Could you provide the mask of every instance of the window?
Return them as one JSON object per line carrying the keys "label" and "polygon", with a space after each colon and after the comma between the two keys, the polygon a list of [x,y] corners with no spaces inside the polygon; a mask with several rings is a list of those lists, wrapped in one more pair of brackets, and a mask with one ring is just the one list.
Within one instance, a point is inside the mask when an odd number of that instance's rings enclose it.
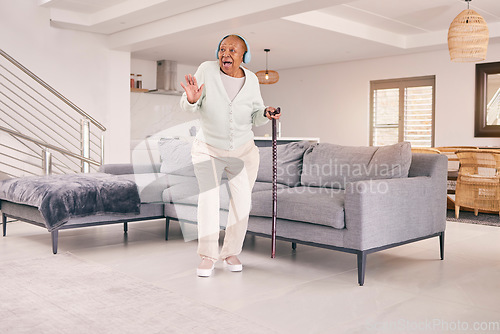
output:
{"label": "window", "polygon": [[371,95],[370,112],[371,129],[370,140],[370,145],[376,146],[389,145],[404,141],[409,141],[413,147],[432,147],[434,144],[434,117],[435,85],[435,76],[425,76],[427,77],[407,78],[376,81],[371,81],[370,86]]}

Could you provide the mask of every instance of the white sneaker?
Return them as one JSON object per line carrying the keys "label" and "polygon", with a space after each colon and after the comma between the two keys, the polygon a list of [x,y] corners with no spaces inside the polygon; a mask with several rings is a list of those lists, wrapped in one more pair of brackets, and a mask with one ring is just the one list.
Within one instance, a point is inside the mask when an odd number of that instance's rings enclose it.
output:
{"label": "white sneaker", "polygon": [[[243,268],[242,263],[232,264],[226,260],[231,257],[227,257],[229,258],[224,259],[224,264],[227,268],[229,271],[234,272],[241,272]],[[239,261],[236,256],[234,256],[235,260],[239,262]]]}
{"label": "white sneaker", "polygon": [[203,258],[203,259],[198,268],[197,269],[197,276],[202,277],[208,277],[212,275],[214,269],[215,263],[214,261],[208,258]]}

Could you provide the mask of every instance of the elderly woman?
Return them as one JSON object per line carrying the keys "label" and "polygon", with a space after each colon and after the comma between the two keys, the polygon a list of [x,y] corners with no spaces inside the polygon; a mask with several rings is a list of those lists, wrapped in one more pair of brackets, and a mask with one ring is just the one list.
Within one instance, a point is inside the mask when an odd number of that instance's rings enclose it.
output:
{"label": "elderly woman", "polygon": [[[252,125],[260,126],[267,123],[270,118],[278,119],[280,114],[274,115],[275,107],[265,107],[262,99],[258,80],[255,74],[240,65],[250,61],[251,55],[247,42],[240,35],[228,35],[221,40],[216,51],[217,61],[208,61],[201,64],[194,76],[190,74],[185,76],[186,82],[181,84],[185,91],[180,102],[182,108],[187,111],[200,112],[201,126],[192,147],[192,158],[200,190],[197,215],[198,225],[198,253],[202,259],[196,274],[201,277],[207,277],[212,274],[215,264],[220,258],[230,271],[242,271],[242,265],[237,256],[241,253],[246,232],[251,204],[251,193],[256,179],[259,163],[259,152],[253,141]],[[223,170],[227,174],[230,192],[230,205],[223,246],[219,254],[219,187]]]}

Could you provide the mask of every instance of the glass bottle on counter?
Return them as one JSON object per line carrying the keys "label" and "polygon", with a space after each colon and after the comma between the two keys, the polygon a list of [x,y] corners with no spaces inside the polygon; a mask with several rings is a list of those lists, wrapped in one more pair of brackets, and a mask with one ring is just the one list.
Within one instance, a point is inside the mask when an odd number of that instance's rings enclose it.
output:
{"label": "glass bottle on counter", "polygon": [[136,79],[136,88],[141,89],[142,89],[142,74],[137,74]]}
{"label": "glass bottle on counter", "polygon": [[135,74],[132,74],[131,72],[130,77],[130,88],[135,88]]}

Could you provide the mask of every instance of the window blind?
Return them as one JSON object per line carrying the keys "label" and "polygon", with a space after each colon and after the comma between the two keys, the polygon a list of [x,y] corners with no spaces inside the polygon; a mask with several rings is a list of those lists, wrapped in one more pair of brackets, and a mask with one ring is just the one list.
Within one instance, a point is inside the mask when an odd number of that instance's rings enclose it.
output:
{"label": "window blind", "polygon": [[395,79],[371,82],[371,124],[370,128],[371,132],[371,139],[370,144],[376,146],[388,145],[403,141],[410,141],[413,147],[432,147],[434,142],[434,124],[435,76],[427,77]]}

